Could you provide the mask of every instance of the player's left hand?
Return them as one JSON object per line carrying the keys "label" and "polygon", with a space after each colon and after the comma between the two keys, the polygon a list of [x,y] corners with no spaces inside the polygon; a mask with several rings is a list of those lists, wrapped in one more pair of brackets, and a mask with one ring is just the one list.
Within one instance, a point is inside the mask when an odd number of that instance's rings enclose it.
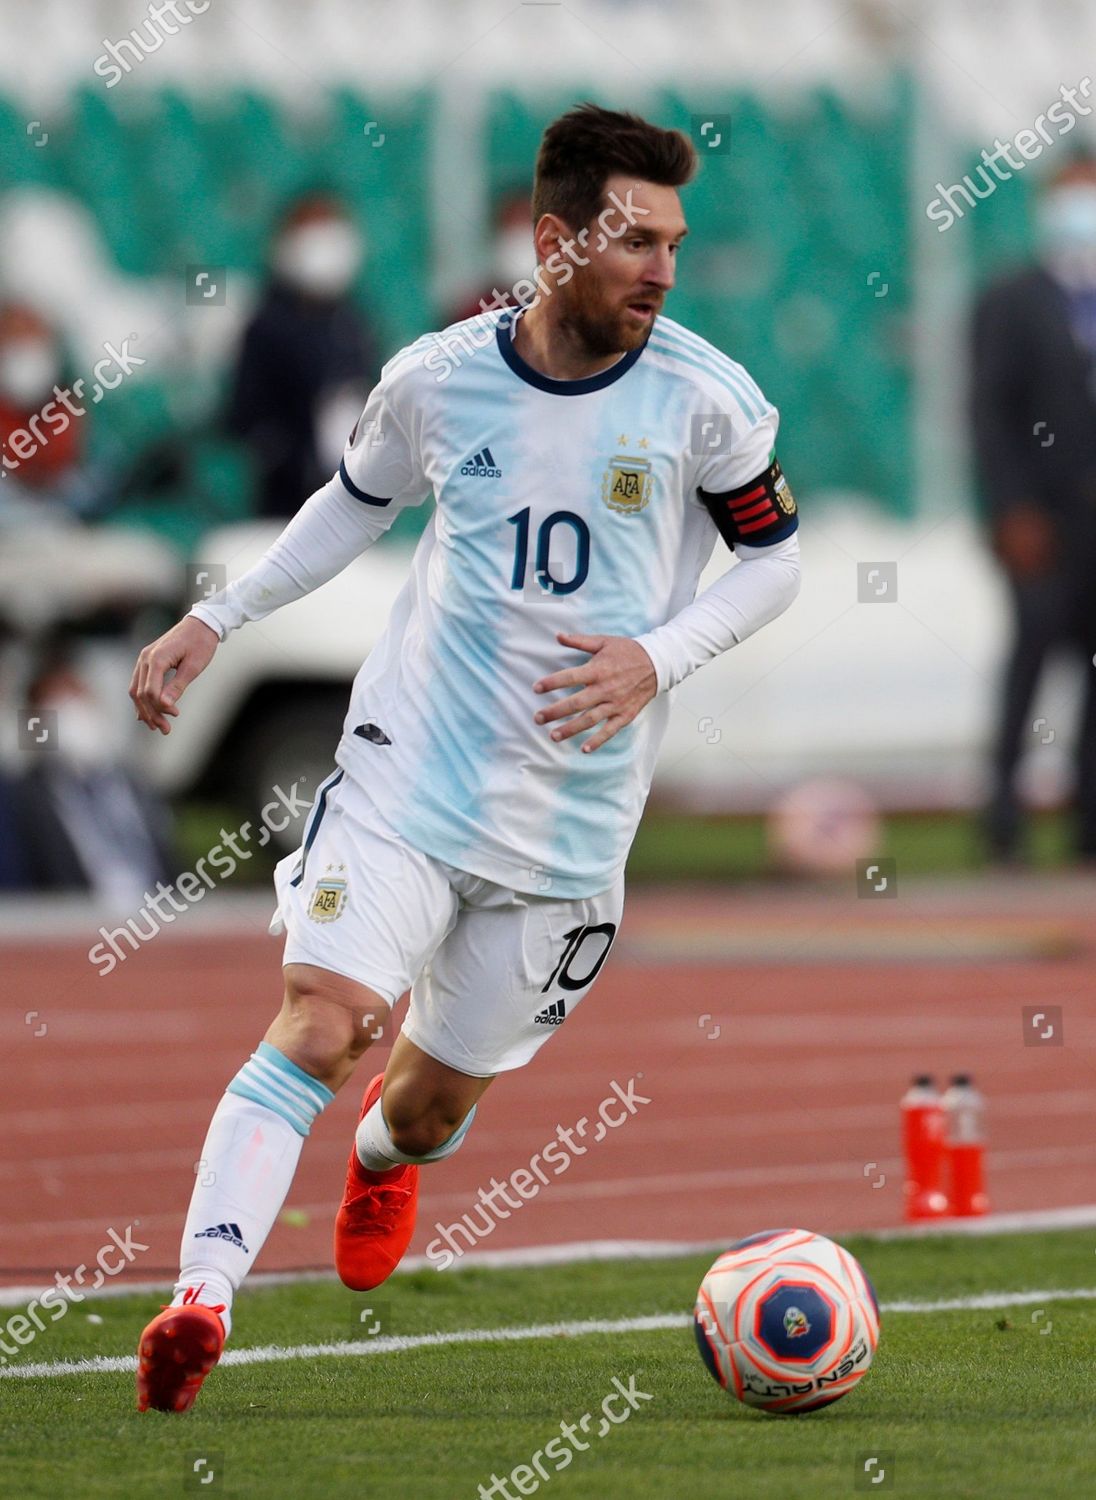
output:
{"label": "player's left hand", "polygon": [[551,730],[553,740],[563,741],[591,728],[596,731],[582,743],[582,752],[594,752],[633,720],[658,691],[656,673],[649,655],[634,639],[620,636],[593,636],[559,633],[556,639],[565,647],[589,654],[587,663],[551,674],[532,685],[537,694],[569,688],[579,689],[535,714],[535,723],[544,724],[567,720]]}

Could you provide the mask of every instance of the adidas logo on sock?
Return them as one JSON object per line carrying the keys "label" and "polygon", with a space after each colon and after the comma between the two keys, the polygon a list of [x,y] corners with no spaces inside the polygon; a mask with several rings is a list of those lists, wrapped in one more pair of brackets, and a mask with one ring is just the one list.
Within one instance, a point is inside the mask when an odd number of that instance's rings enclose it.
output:
{"label": "adidas logo on sock", "polygon": [[224,1240],[249,1254],[249,1248],[243,1243],[241,1231],[238,1225],[234,1223],[223,1223],[208,1228],[195,1234],[194,1238],[207,1238]]}
{"label": "adidas logo on sock", "polygon": [[501,478],[501,470],[497,465],[489,447],[482,449],[463,465],[460,471],[461,475],[483,478]]}
{"label": "adidas logo on sock", "polygon": [[549,1026],[559,1026],[565,1018],[565,1004],[564,1000],[558,1000],[539,1013],[534,1018],[534,1023]]}

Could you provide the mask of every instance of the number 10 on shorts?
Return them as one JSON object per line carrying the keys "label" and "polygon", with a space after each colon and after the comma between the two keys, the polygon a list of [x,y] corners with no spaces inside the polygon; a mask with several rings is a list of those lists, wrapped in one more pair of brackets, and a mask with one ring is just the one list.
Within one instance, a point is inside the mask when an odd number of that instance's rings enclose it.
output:
{"label": "number 10 on shorts", "polygon": [[[576,927],[564,935],[566,945],[558,963],[540,993],[546,993],[555,985],[566,991],[584,990],[596,979],[612,945],[617,929],[616,923],[607,922],[599,924]],[[588,938],[592,942],[587,946]]]}

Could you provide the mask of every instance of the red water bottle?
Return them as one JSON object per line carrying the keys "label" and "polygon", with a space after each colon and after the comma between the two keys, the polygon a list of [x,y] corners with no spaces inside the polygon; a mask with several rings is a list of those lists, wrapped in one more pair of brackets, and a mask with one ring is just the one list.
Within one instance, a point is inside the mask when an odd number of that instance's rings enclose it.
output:
{"label": "red water bottle", "polygon": [[986,1147],[984,1098],[974,1086],[971,1075],[961,1074],[953,1077],[943,1099],[946,1116],[946,1138],[951,1212],[958,1216],[978,1216],[988,1212],[989,1204],[985,1186],[985,1163]]}
{"label": "red water bottle", "polygon": [[918,1075],[901,1101],[903,1147],[905,1166],[904,1218],[909,1221],[938,1218],[948,1214],[949,1204],[944,1188],[945,1150],[945,1113],[943,1103],[931,1075]]}

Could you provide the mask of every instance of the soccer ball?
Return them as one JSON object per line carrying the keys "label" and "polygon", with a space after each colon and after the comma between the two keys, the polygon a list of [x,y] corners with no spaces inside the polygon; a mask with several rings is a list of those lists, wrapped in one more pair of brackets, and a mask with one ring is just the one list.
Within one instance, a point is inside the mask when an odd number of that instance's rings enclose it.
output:
{"label": "soccer ball", "polygon": [[855,1257],[831,1240],[803,1229],[766,1230],[736,1243],[717,1258],[700,1285],[694,1312],[694,1329],[703,1361],[714,1378],[745,1404],[775,1413],[795,1414],[817,1410],[845,1396],[869,1369],[879,1338],[880,1316],[874,1289]]}

